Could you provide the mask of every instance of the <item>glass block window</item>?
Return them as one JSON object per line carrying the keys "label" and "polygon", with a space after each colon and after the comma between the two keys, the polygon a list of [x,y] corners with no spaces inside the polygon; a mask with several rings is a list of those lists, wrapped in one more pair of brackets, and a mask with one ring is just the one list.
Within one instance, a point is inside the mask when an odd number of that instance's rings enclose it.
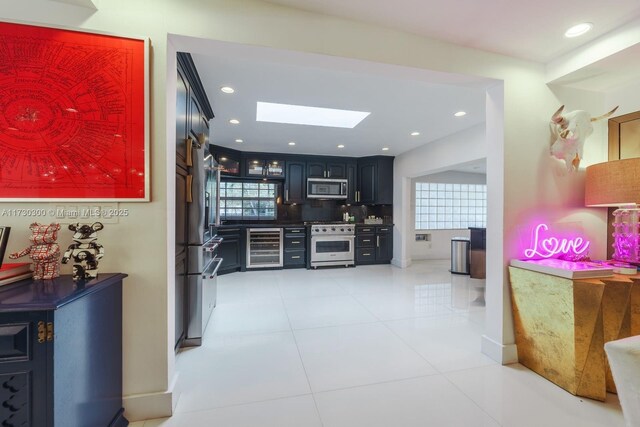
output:
{"label": "glass block window", "polygon": [[220,216],[222,220],[276,220],[276,212],[277,184],[272,183],[227,181],[222,181],[220,187]]}
{"label": "glass block window", "polygon": [[469,227],[486,227],[486,185],[470,184],[426,183],[416,183],[416,192],[415,196],[416,206],[415,230],[456,229],[465,229]]}

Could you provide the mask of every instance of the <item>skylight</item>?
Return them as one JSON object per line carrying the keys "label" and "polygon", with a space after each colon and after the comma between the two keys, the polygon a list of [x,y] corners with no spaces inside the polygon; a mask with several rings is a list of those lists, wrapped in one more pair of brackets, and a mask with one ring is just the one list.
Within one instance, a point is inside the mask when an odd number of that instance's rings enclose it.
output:
{"label": "skylight", "polygon": [[353,128],[359,124],[362,120],[368,116],[371,112],[365,112],[315,107],[285,104],[262,102],[257,102],[256,121],[263,122],[309,125],[318,126],[346,128]]}

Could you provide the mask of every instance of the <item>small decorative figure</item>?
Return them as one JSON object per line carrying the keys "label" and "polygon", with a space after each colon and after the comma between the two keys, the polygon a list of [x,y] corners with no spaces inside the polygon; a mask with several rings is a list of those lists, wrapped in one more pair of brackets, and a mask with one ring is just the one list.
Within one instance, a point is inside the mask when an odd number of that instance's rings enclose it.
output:
{"label": "small decorative figure", "polygon": [[60,224],[54,223],[47,225],[36,223],[32,223],[29,227],[32,233],[29,239],[33,245],[19,252],[14,253],[9,256],[12,259],[19,258],[28,254],[34,263],[33,279],[38,280],[42,279],[49,280],[60,276],[59,271],[60,267],[58,262],[60,254],[60,250],[59,246],[56,242],[57,238],[57,233],[60,228]]}
{"label": "small decorative figure", "polygon": [[65,264],[72,258],[74,263],[73,266],[73,281],[80,282],[87,280],[96,279],[98,272],[98,262],[104,255],[104,247],[97,242],[97,232],[104,228],[103,223],[97,222],[91,225],[78,223],[69,225],[69,229],[75,232],[72,238],[74,242],[67,249],[62,258],[62,263]]}

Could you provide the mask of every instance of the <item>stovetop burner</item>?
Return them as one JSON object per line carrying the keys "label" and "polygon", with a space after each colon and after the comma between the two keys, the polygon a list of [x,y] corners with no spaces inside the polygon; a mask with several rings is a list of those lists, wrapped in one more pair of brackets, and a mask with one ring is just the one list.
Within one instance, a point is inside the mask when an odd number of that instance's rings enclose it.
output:
{"label": "stovetop burner", "polygon": [[350,223],[342,221],[308,221],[303,224],[308,225],[336,225],[334,224],[343,225],[355,225]]}
{"label": "stovetop burner", "polygon": [[355,235],[355,224],[350,224],[341,222],[339,223],[323,223],[313,224],[311,227],[311,236],[322,235]]}

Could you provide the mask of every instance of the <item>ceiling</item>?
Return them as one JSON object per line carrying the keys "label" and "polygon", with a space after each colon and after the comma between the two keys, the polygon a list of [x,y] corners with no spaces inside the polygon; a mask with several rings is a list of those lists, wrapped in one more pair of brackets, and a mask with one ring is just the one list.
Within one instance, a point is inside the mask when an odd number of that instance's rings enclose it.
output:
{"label": "ceiling", "polygon": [[[640,4],[637,0],[617,0],[613,2],[602,0],[545,0],[529,1],[491,0],[457,0],[453,2],[413,0],[378,1],[362,0],[266,0],[272,3],[308,11],[370,23],[461,45],[545,63],[590,41],[639,16]],[[572,39],[564,38],[564,32],[571,26],[583,22],[590,22],[594,24],[593,30],[583,36]]]}
{"label": "ceiling", "polygon": [[[211,140],[214,144],[247,151],[349,156],[396,155],[485,121],[485,88],[488,82],[481,80],[460,79],[427,73],[416,75],[416,70],[379,64],[357,62],[357,68],[352,60],[289,52],[286,58],[277,56],[271,49],[265,56],[264,48],[251,47],[255,52],[245,51],[248,47],[224,45],[224,49],[215,49],[220,43],[206,54],[191,53],[215,114],[211,128]],[[372,112],[353,129],[256,122],[256,101]],[[235,94],[226,94],[219,90],[223,85],[235,88]],[[468,112],[465,117],[454,117],[454,113],[461,110]],[[228,123],[233,117],[241,123],[236,125]],[[409,136],[412,131],[420,132],[420,136]],[[322,66],[316,66],[315,62],[323,59]],[[236,143],[235,139],[242,139],[243,143]],[[294,140],[295,146],[287,145]]]}

